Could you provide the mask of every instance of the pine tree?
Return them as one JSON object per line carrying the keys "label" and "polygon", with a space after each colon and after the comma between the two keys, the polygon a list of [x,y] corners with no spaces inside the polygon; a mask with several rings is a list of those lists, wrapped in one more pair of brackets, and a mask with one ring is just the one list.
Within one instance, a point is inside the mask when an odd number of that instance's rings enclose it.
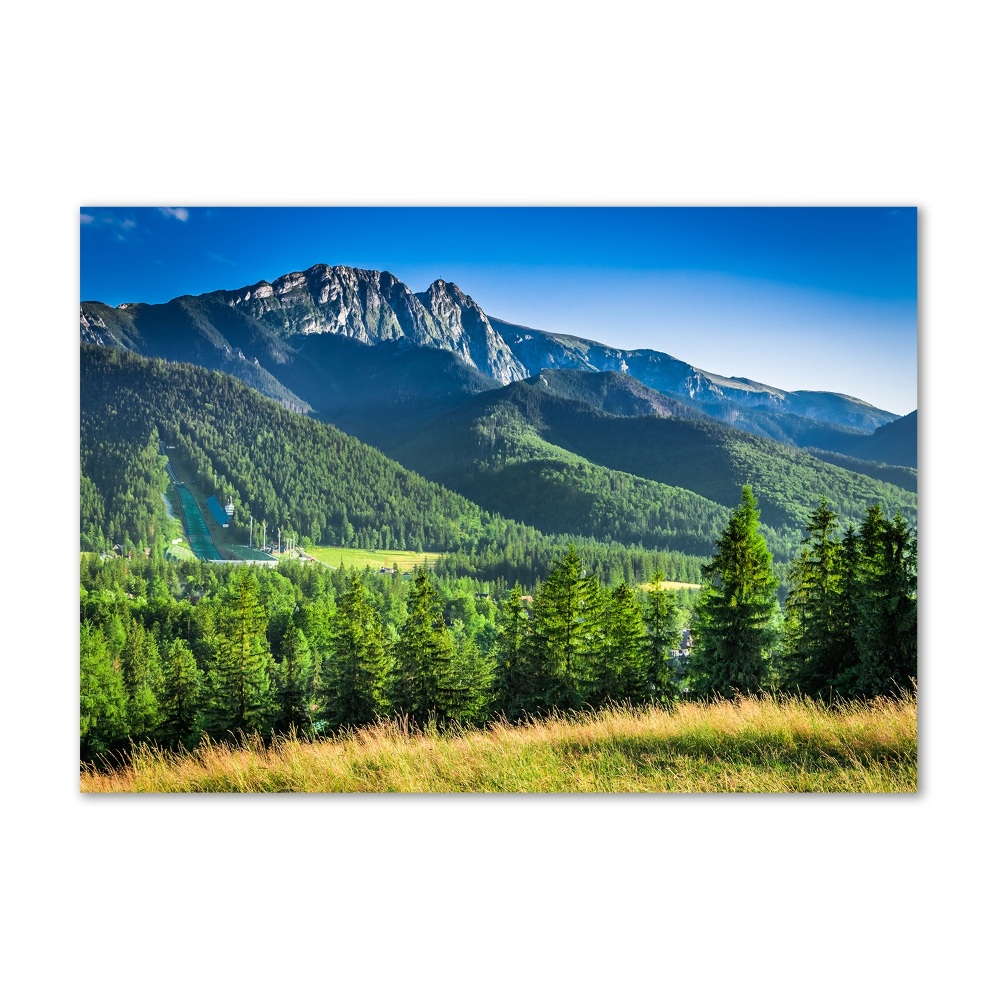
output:
{"label": "pine tree", "polygon": [[773,658],[777,642],[777,596],[778,579],[773,570],[771,554],[760,531],[759,510],[750,485],[742,488],[742,500],[716,544],[716,554],[704,568],[705,583],[696,608],[692,626],[693,637],[692,668],[696,675],[696,690],[701,694],[720,694],[726,697],[759,691],[771,683]]}
{"label": "pine tree", "polygon": [[80,752],[82,760],[92,760],[103,752],[113,749],[124,741],[128,732],[127,697],[120,671],[115,669],[110,652],[99,628],[86,621],[80,628]]}
{"label": "pine tree", "polygon": [[595,577],[585,577],[575,546],[571,545],[565,557],[554,565],[548,576],[539,588],[534,605],[533,630],[530,645],[535,667],[545,686],[544,700],[546,707],[572,711],[583,707],[591,697],[594,686],[593,671],[598,624],[595,620],[597,605],[597,581]]}
{"label": "pine tree", "polygon": [[917,677],[917,570],[916,535],[898,513],[890,522],[877,504],[869,510],[859,536],[857,567],[852,592],[856,618],[854,632],[859,660],[856,668],[845,673],[841,681],[851,694],[861,697],[884,695],[896,696],[912,689]]}
{"label": "pine tree", "polygon": [[321,675],[321,693],[324,704],[323,719],[336,728],[365,725],[375,720],[384,709],[383,690],[389,665],[388,640],[385,630],[375,611],[370,595],[357,572],[351,574],[346,593],[340,600],[330,628],[330,654],[323,665]]}
{"label": "pine tree", "polygon": [[808,535],[801,553],[793,563],[789,573],[790,588],[787,600],[784,626],[785,642],[786,686],[812,696],[837,691],[837,678],[857,660],[850,616],[845,614],[848,580],[846,576],[845,547],[835,536],[837,517],[824,499],[807,521]]}
{"label": "pine tree", "polygon": [[281,641],[281,659],[274,671],[274,684],[276,711],[274,722],[275,731],[284,735],[291,732],[306,733],[312,732],[309,701],[313,662],[312,654],[304,633],[290,620]]}
{"label": "pine tree", "polygon": [[657,571],[652,578],[644,615],[647,635],[645,657],[647,686],[654,700],[661,704],[670,704],[678,696],[674,669],[671,662],[672,650],[679,648],[682,634],[681,619],[676,598],[660,587],[664,579],[662,572]]}
{"label": "pine tree", "polygon": [[648,683],[646,664],[646,632],[641,605],[632,589],[623,580],[613,590],[604,592],[599,603],[599,611],[602,622],[600,663],[596,675],[597,688],[593,700],[600,702],[626,702],[640,704],[648,701],[652,693]]}
{"label": "pine tree", "polygon": [[406,716],[420,727],[438,719],[443,712],[445,699],[441,689],[450,683],[456,653],[453,641],[439,607],[439,598],[423,568],[417,570],[407,601],[407,615],[394,650],[394,663],[390,671],[388,685],[391,709]]}
{"label": "pine tree", "polygon": [[163,679],[159,653],[155,639],[138,621],[132,621],[129,627],[121,660],[122,678],[128,698],[128,714],[129,736],[135,743],[154,740],[161,725],[163,715],[160,701],[163,685]]}
{"label": "pine tree", "polygon": [[500,608],[495,681],[494,709],[510,720],[537,714],[544,709],[544,688],[536,668],[536,661],[530,654],[531,625],[520,586],[516,584],[510,595]]}
{"label": "pine tree", "polygon": [[450,670],[439,682],[439,716],[443,722],[454,721],[466,724],[477,724],[484,721],[489,703],[493,680],[492,673],[486,660],[472,636],[463,631],[459,622],[452,634],[455,650],[455,654]]}
{"label": "pine tree", "polygon": [[161,737],[166,746],[182,745],[190,748],[196,741],[199,734],[197,723],[203,704],[204,677],[186,640],[177,637],[168,644],[163,657],[163,685]]}
{"label": "pine tree", "polygon": [[273,690],[270,678],[273,662],[266,636],[267,620],[260,598],[260,586],[255,574],[242,569],[234,578],[224,596],[218,623],[218,641],[216,659],[211,675],[212,683],[211,702],[208,722],[212,736],[223,737],[228,733],[270,732],[273,708]]}
{"label": "pine tree", "polygon": [[318,702],[321,698],[322,681],[321,677],[323,665],[333,653],[333,622],[337,610],[333,595],[329,593],[317,593],[315,578],[306,593],[312,599],[298,607],[294,614],[295,625],[302,630],[312,652],[313,660],[309,686],[310,704]]}

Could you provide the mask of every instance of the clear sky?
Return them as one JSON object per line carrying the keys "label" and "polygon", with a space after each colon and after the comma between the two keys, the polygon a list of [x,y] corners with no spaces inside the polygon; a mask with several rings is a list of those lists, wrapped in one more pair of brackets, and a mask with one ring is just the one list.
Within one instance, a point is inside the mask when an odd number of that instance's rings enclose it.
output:
{"label": "clear sky", "polygon": [[917,407],[917,212],[907,207],[863,208],[107,208],[83,207],[80,216],[81,299],[108,302],[162,302],[179,295],[236,288],[323,262],[390,271],[417,292],[439,277],[454,282],[492,316],[541,329],[580,336],[625,349],[654,348],[716,374],[748,377],[787,390],[828,390],[846,393],[900,415]]}

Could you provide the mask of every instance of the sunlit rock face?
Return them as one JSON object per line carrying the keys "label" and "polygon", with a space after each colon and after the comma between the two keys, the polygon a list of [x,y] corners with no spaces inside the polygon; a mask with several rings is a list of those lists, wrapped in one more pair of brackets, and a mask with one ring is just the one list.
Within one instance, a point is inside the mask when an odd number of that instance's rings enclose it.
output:
{"label": "sunlit rock face", "polygon": [[487,319],[481,308],[455,285],[438,279],[426,292],[416,294],[389,272],[319,264],[303,272],[294,272],[229,294],[228,306],[244,312],[283,335],[343,335],[368,345],[391,340],[406,340],[415,345],[443,348],[453,351],[484,374],[504,384],[525,377],[528,373]]}
{"label": "sunlit rock face", "polygon": [[[313,267],[233,290],[181,296],[163,304],[126,303],[115,307],[93,302],[80,303],[81,341],[126,348],[148,355],[214,367],[235,374],[272,396],[300,404],[296,392],[329,396],[331,382],[340,379],[350,389],[352,375],[343,366],[344,341],[406,352],[416,347],[444,350],[495,384],[507,385],[552,370],[623,374],[711,418],[785,443],[835,448],[826,435],[817,437],[817,425],[868,435],[897,416],[838,393],[783,390],[738,376],[722,376],[701,370],[663,351],[623,349],[565,334],[547,332],[517,325],[489,315],[454,283],[438,278],[426,291],[415,293],[390,272],[316,263]],[[279,384],[299,386],[290,393]]]}

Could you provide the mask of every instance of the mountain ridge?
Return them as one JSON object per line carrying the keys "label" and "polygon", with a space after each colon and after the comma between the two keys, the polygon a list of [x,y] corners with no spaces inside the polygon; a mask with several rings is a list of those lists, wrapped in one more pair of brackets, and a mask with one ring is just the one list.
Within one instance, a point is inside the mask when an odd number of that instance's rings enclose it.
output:
{"label": "mountain ridge", "polygon": [[742,376],[719,376],[652,349],[625,350],[566,334],[556,334],[513,324],[489,315],[455,284],[438,278],[425,292],[414,293],[390,272],[316,263],[312,267],[229,290],[179,296],[163,304],[123,303],[116,307],[81,301],[81,341],[123,347],[144,355],[195,363],[256,380],[254,387],[300,410],[322,409],[304,390],[307,381],[296,369],[300,354],[313,337],[341,336],[368,346],[393,341],[448,351],[495,383],[505,386],[537,374],[544,368],[626,372],[662,394],[693,407],[712,419],[788,444],[825,448],[842,433],[868,435],[898,416],[845,394],[782,389]]}

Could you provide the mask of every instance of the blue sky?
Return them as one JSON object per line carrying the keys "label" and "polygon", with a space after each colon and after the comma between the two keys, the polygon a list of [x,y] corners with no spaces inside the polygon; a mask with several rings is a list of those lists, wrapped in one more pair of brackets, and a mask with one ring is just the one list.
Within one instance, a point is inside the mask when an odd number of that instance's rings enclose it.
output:
{"label": "blue sky", "polygon": [[80,216],[81,300],[162,302],[181,294],[235,288],[324,262],[390,271],[417,292],[439,277],[455,282],[490,315],[541,329],[585,337],[622,348],[655,348],[716,374],[743,376],[783,388],[841,391],[901,415],[917,407],[917,214],[914,208],[160,208],[82,208]]}

